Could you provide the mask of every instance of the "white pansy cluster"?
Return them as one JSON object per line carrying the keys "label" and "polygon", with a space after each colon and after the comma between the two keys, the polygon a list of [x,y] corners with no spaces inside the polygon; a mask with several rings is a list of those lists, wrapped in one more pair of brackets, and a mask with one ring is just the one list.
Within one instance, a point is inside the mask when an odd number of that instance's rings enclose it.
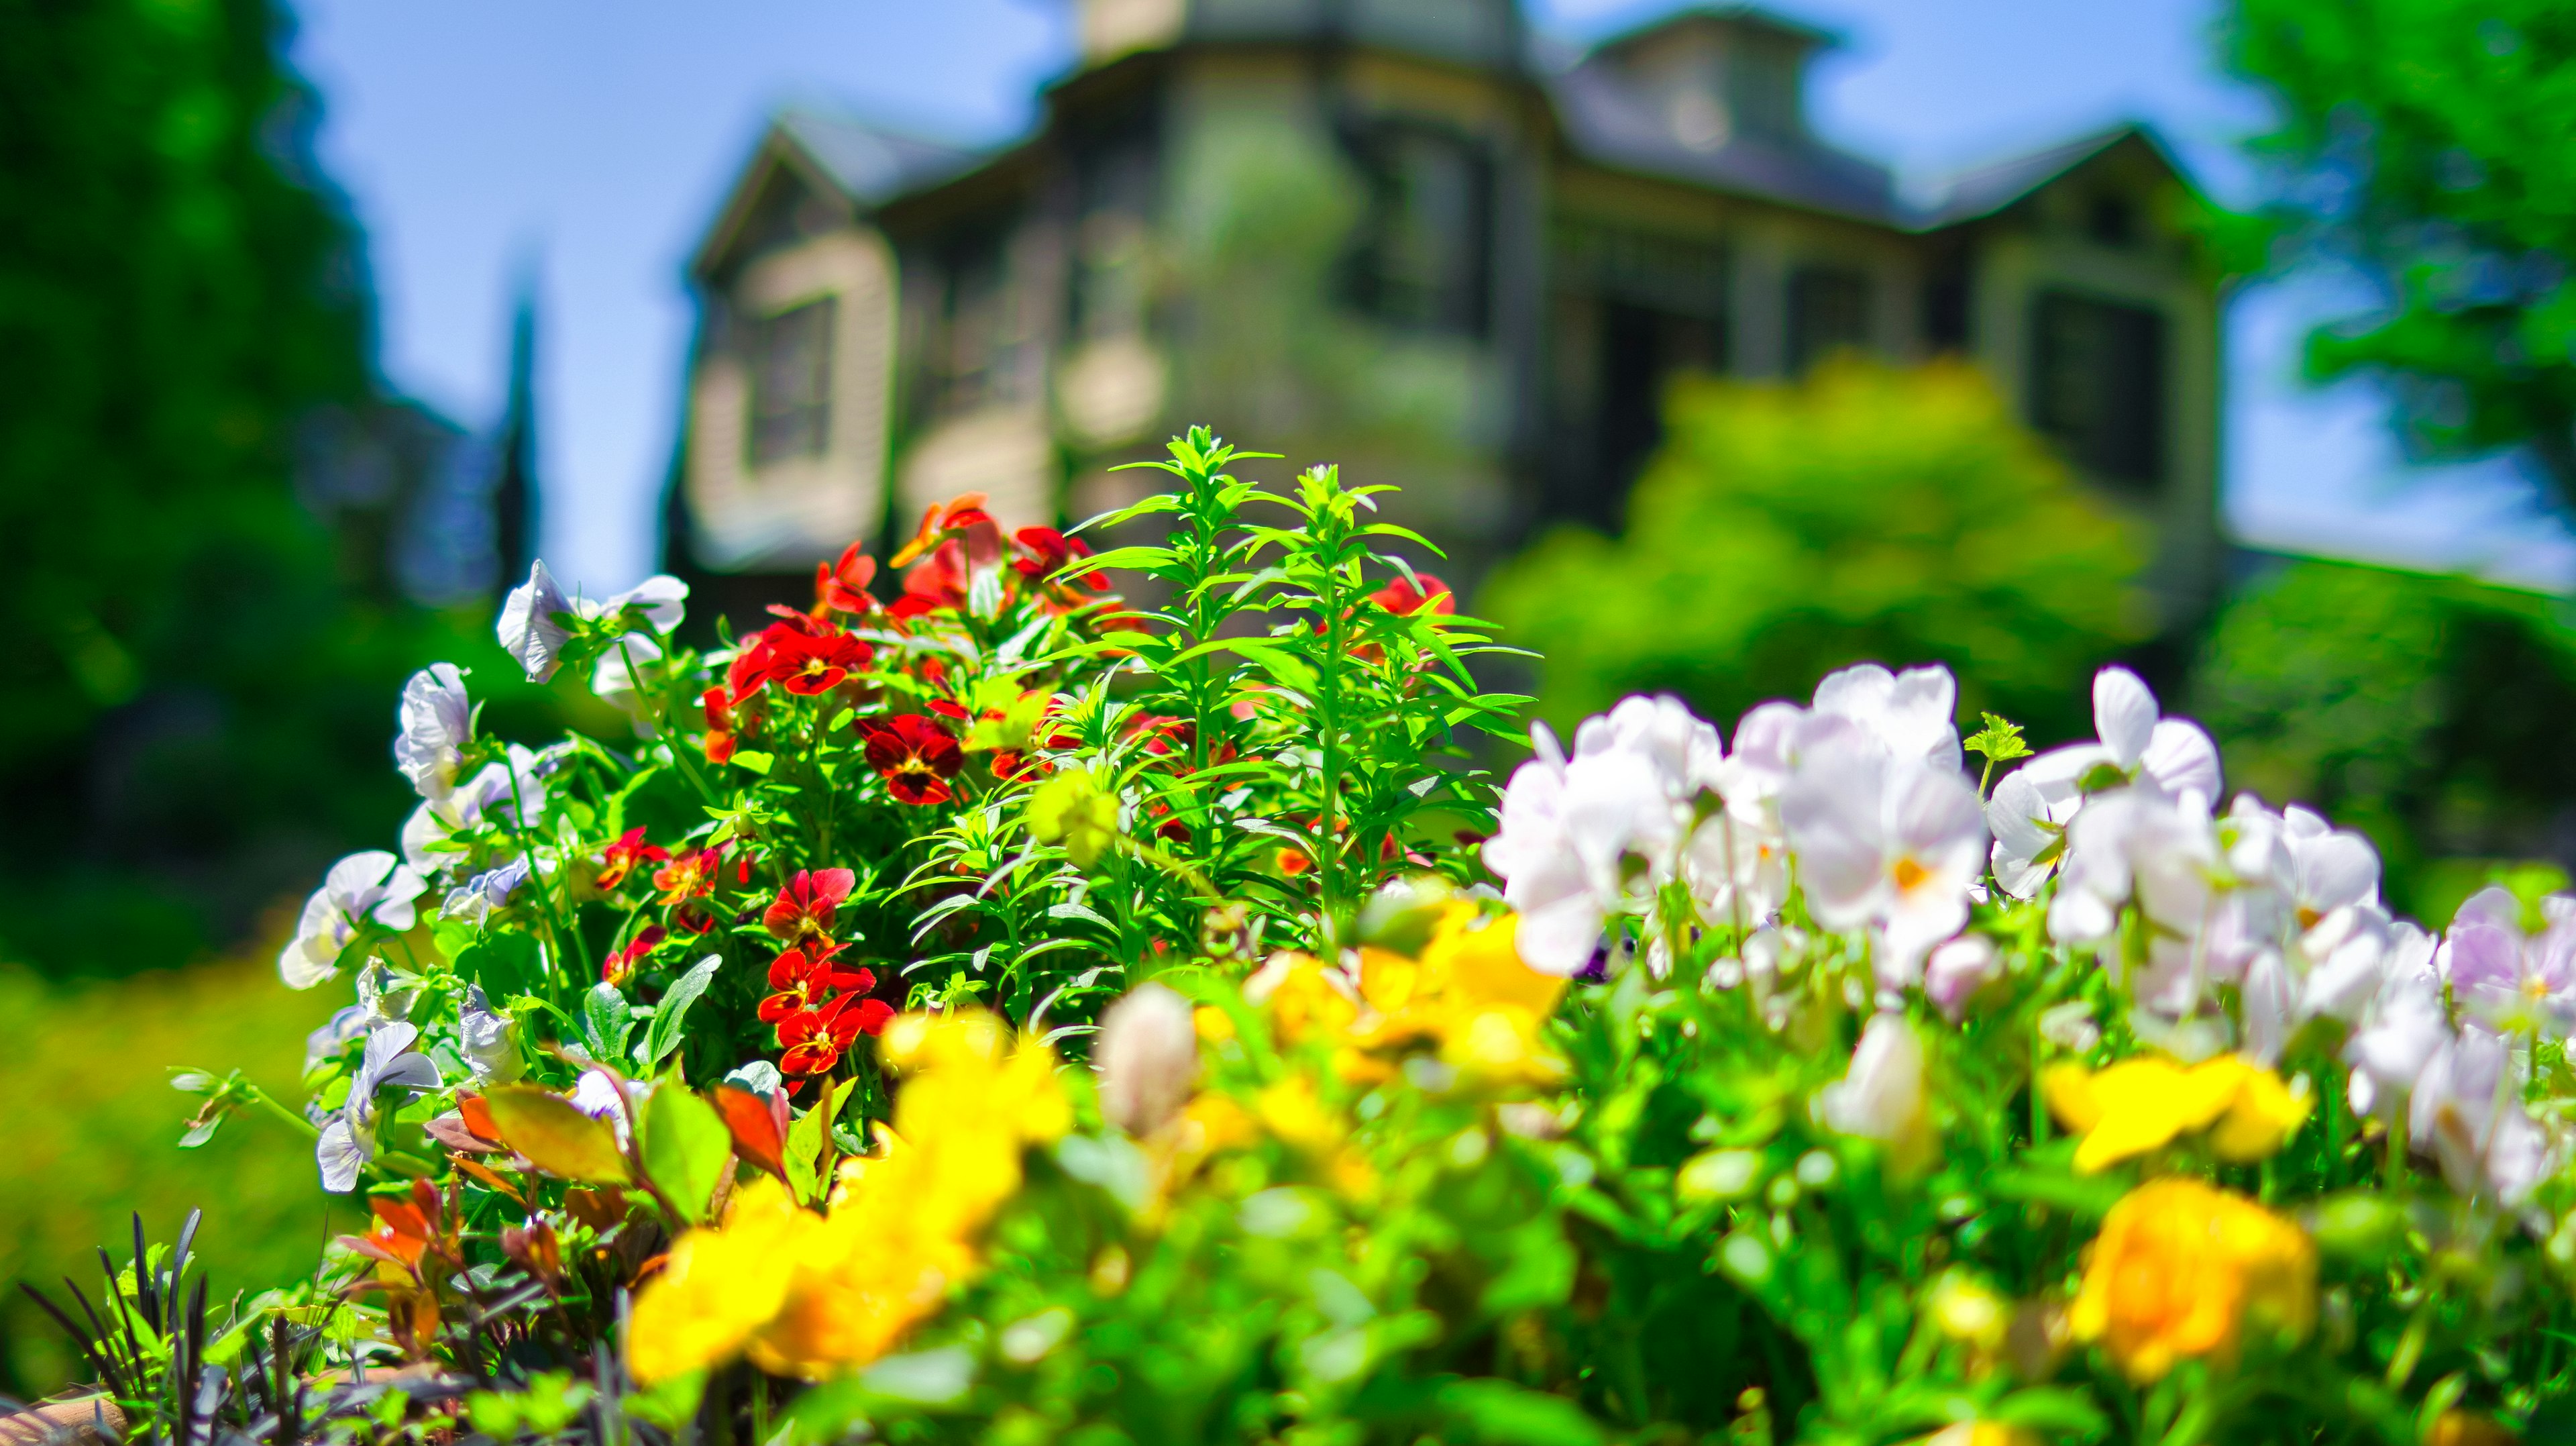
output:
{"label": "white pansy cluster", "polygon": [[[2299,806],[2276,809],[2247,793],[2224,805],[2218,747],[2196,724],[2164,716],[2148,687],[2127,669],[2105,668],[2093,682],[2096,739],[2044,752],[2001,776],[1987,798],[1964,765],[1953,679],[1944,669],[1861,666],[1826,677],[1808,705],[1764,703],[1740,719],[1731,747],[1673,698],[1631,698],[1579,726],[1570,753],[1538,726],[1534,758],[1512,775],[1485,858],[1521,915],[1520,950],[1532,967],[1563,976],[1641,961],[1658,972],[1677,948],[1715,936],[1714,987],[1757,990],[1809,958],[1845,960],[1875,1011],[1844,1079],[1817,1099],[1818,1118],[1842,1132],[1899,1141],[1921,1121],[1925,1052],[1913,1042],[1906,1001],[1918,997],[1957,1021],[2033,936],[2109,971],[2136,1037],[2189,1061],[2232,1049],[2265,1066],[2320,1021],[2341,1041],[2353,1110],[2385,1119],[2463,1191],[2515,1206],[2570,1153],[2551,1125],[2525,1108],[2521,1086],[2539,1044],[2576,1034],[2576,899],[2552,897],[2536,907],[2498,887],[2470,899],[2440,941],[2390,914],[2379,897],[2380,861],[2367,839]],[[2042,1030],[2065,1045],[2092,1035],[2090,1009],[2059,1006]]]}

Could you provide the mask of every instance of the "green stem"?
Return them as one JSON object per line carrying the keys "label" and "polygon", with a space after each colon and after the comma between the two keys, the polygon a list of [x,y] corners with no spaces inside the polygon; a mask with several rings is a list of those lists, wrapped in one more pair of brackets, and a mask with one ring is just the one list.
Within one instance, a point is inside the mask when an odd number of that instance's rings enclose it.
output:
{"label": "green stem", "polygon": [[255,1085],[247,1087],[251,1102],[263,1108],[275,1117],[309,1139],[319,1140],[320,1130],[302,1115],[287,1108]]}

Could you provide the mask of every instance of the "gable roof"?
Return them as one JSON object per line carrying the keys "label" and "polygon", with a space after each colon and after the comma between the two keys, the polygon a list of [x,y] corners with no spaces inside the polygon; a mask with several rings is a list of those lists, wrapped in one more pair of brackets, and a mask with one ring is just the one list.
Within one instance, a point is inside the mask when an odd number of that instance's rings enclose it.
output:
{"label": "gable roof", "polygon": [[2150,127],[2132,121],[2034,152],[1968,171],[1953,179],[1943,197],[1916,218],[1917,229],[1929,230],[1990,217],[2108,152],[2132,141],[2142,144],[2177,179],[2188,178]]}
{"label": "gable roof", "polygon": [[835,196],[854,212],[871,211],[894,199],[967,172],[988,159],[989,152],[929,140],[910,133],[843,116],[794,109],[776,116],[738,177],[690,261],[692,274],[707,276],[723,258],[749,222],[773,176],[784,168],[813,190]]}
{"label": "gable roof", "polygon": [[967,170],[984,158],[983,151],[943,143],[846,117],[829,116],[809,111],[791,111],[780,117],[775,129],[799,148],[853,203],[868,208]]}

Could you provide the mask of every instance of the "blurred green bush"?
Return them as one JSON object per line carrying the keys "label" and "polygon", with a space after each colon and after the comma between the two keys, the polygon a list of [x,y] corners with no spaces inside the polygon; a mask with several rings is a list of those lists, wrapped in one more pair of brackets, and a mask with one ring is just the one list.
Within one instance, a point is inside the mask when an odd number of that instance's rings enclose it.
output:
{"label": "blurred green bush", "polygon": [[2192,698],[2203,721],[2224,744],[2229,787],[2317,807],[2371,835],[2387,866],[2386,890],[2393,907],[2436,924],[2447,922],[2458,903],[2509,860],[2576,855],[2576,619],[2568,601],[2450,577],[2427,576],[2355,564],[2306,559],[2285,562],[2239,591],[2208,636]]}
{"label": "blurred green bush", "polygon": [[0,1392],[23,1396],[75,1376],[65,1339],[16,1286],[24,1281],[61,1295],[59,1280],[68,1274],[95,1295],[96,1247],[127,1238],[129,1212],[140,1211],[152,1240],[167,1242],[192,1206],[207,1213],[198,1243],[217,1299],[278,1284],[309,1274],[327,1235],[354,1227],[358,1217],[325,1203],[309,1142],[273,1120],[239,1120],[198,1151],[175,1148],[195,1101],[172,1090],[168,1072],[173,1066],[239,1067],[281,1099],[298,1099],[302,1038],[344,1000],[332,990],[296,995],[279,983],[269,949],[185,971],[146,972],[111,981],[49,982],[18,968],[0,969],[0,1096],[12,1104],[0,1117],[0,1376]]}
{"label": "blurred green bush", "polygon": [[1858,661],[1945,662],[1961,677],[1966,710],[1992,709],[2029,725],[2041,740],[2090,735],[2083,682],[2093,668],[2148,635],[2150,604],[2135,584],[2145,553],[2138,531],[2077,483],[1975,368],[1946,361],[1904,371],[1853,359],[1828,364],[1798,386],[1684,378],[1667,397],[1666,438],[1631,496],[1627,533],[1616,540],[1579,527],[1560,528],[1496,573],[1479,601],[1512,642],[1542,654],[1541,711],[1559,729],[1633,691],[1672,691],[1708,717],[1732,717],[1764,698],[1805,696],[1822,674]]}

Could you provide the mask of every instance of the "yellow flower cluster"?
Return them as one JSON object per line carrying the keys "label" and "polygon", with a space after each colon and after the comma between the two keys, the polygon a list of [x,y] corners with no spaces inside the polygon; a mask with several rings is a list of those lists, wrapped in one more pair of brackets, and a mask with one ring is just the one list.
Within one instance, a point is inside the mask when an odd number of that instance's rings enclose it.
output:
{"label": "yellow flower cluster", "polygon": [[868,1363],[882,1355],[979,1267],[976,1235],[1021,1183],[1024,1148],[1062,1135],[1072,1122],[1049,1049],[1032,1041],[1013,1046],[1003,1026],[987,1014],[903,1015],[882,1038],[886,1062],[912,1076],[896,1096],[894,1128],[879,1156],[846,1164],[826,1216],[799,1209],[778,1182],[763,1176],[737,1195],[720,1227],[687,1232],[673,1245],[667,1267],[636,1297],[629,1356],[638,1380],[652,1383],[746,1353],[766,1371],[817,1378]]}
{"label": "yellow flower cluster", "polygon": [[2291,1339],[2303,1338],[2315,1320],[2317,1263],[2313,1243],[2296,1225],[2241,1197],[2187,1176],[2149,1181],[2114,1206],[2094,1244],[2067,1323],[2074,1340],[2104,1344],[2118,1367],[2139,1384],[2159,1379],[2186,1356],[2233,1360],[2247,1322],[2262,1324]]}
{"label": "yellow flower cluster", "polygon": [[1485,922],[1472,902],[1448,903],[1418,957],[1373,947],[1360,950],[1357,979],[1301,953],[1275,956],[1247,988],[1247,996],[1267,1008],[1283,1041],[1329,1038],[1342,1046],[1336,1057],[1336,1072],[1355,1081],[1392,1077],[1392,1056],[1425,1047],[1464,1077],[1483,1084],[1550,1083],[1563,1076],[1563,1064],[1543,1045],[1543,1029],[1567,986],[1565,980],[1531,970],[1515,949],[1516,915]]}
{"label": "yellow flower cluster", "polygon": [[2311,1108],[2309,1097],[2286,1086],[2276,1074],[2229,1054],[2190,1067],[2160,1056],[2136,1056],[2097,1072],[2075,1063],[2057,1063],[2044,1072],[2041,1086],[2052,1111],[2064,1126],[2083,1134],[2073,1162],[2080,1171],[2092,1172],[2163,1147],[2184,1134],[2206,1132],[2207,1144],[2222,1159],[2243,1163],[2268,1158],[2304,1122]]}

